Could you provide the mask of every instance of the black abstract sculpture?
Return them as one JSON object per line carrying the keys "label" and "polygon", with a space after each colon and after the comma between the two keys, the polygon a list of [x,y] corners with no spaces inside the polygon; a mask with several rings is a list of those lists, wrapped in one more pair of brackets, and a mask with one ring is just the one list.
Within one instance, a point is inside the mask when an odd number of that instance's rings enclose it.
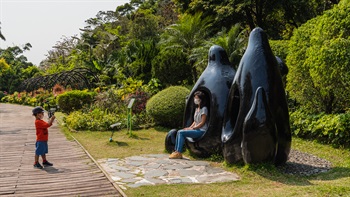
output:
{"label": "black abstract sculpture", "polygon": [[[209,114],[208,119],[209,127],[205,134],[198,139],[186,138],[186,146],[190,152],[198,156],[203,157],[209,156],[214,153],[222,153],[226,161],[231,164],[243,161],[247,163],[272,162],[276,165],[284,164],[287,160],[290,151],[291,143],[291,137],[288,108],[282,79],[288,72],[288,68],[280,58],[273,55],[265,32],[260,28],[255,28],[250,34],[248,46],[240,62],[237,72],[231,67],[224,49],[218,46],[214,46],[210,48],[208,66],[197,81],[190,94],[186,103],[184,118],[184,127],[188,127],[193,121],[193,117],[195,106],[193,102],[194,92],[200,90],[204,92],[207,98]],[[165,141],[165,145],[168,152],[174,151],[174,146],[177,130],[173,128],[166,137]]]}
{"label": "black abstract sculpture", "polygon": [[221,137],[223,144],[223,153],[225,160],[229,163],[235,163],[243,160],[247,163],[255,163],[268,161],[273,162],[277,165],[284,164],[287,160],[290,151],[291,143],[291,135],[289,123],[289,114],[279,65],[276,58],[272,52],[265,32],[260,28],[255,28],[250,34],[248,46],[241,60],[230,90],[227,107],[224,116],[222,133]]}
{"label": "black abstract sculpture", "polygon": [[[222,122],[230,88],[235,74],[235,71],[230,64],[226,51],[221,46],[214,45],[209,50],[207,67],[200,76],[187,99],[184,117],[183,127],[187,127],[191,125],[193,121],[193,116],[196,107],[193,101],[194,93],[199,90],[205,94],[207,103],[208,113],[208,128],[204,135],[198,139],[186,138],[186,145],[190,152],[198,156],[203,157],[209,156],[214,153],[218,153],[222,154],[221,144],[221,138]],[[171,130],[168,134],[165,141],[166,151],[171,152],[175,146],[171,141],[176,135],[176,130]]]}

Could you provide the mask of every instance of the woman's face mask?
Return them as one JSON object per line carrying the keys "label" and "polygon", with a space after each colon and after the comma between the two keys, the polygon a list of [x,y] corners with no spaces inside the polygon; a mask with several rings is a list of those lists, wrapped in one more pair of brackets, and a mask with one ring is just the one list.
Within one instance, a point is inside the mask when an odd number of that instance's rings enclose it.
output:
{"label": "woman's face mask", "polygon": [[194,101],[195,104],[198,105],[199,105],[200,101],[200,99],[195,98]]}

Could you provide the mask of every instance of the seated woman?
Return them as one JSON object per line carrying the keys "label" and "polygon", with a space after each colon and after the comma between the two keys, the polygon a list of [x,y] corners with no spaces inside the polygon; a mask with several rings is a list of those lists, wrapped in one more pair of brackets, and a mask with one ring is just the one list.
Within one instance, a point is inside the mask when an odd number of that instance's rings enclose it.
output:
{"label": "seated woman", "polygon": [[206,131],[208,127],[207,120],[208,114],[208,110],[206,106],[206,102],[204,93],[200,91],[196,91],[194,94],[194,103],[198,106],[195,110],[193,123],[188,127],[178,131],[177,133],[175,146],[175,150],[169,157],[169,159],[181,159],[182,157],[182,152],[186,137],[197,138],[201,137]]}

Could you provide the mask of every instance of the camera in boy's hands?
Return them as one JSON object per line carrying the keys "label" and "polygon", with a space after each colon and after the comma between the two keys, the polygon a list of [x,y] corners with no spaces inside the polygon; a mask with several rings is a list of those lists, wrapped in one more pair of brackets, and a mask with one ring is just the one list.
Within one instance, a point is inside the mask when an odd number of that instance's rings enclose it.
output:
{"label": "camera in boy's hands", "polygon": [[55,108],[50,108],[48,111],[48,117],[51,118],[54,114],[57,109]]}

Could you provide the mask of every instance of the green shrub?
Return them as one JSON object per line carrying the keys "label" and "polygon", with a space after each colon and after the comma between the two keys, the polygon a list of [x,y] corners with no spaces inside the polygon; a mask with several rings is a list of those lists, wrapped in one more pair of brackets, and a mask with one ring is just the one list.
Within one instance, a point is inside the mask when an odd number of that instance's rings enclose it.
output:
{"label": "green shrub", "polygon": [[94,96],[97,94],[94,92],[83,91],[77,90],[72,90],[74,91],[69,91],[59,95],[58,97],[57,95],[57,103],[62,111],[63,112],[69,113],[73,111],[81,109],[82,107],[86,105],[90,105],[94,100]]}
{"label": "green shrub", "polygon": [[161,126],[168,127],[179,127],[182,125],[183,117],[185,106],[185,98],[189,95],[190,91],[186,88],[181,86],[172,86],[161,91],[155,95],[147,102],[146,106],[146,110],[149,115],[154,119],[155,123]]}
{"label": "green shrub", "polygon": [[108,110],[108,112],[113,113],[120,114],[125,113],[126,115],[127,111],[127,107],[121,97],[118,96],[118,90],[115,88],[111,87],[105,91],[98,93],[96,97],[95,95],[95,101],[93,107],[95,108],[99,108],[102,110]]}
{"label": "green shrub", "polygon": [[[75,111],[69,114],[65,119],[65,121],[69,128],[71,128],[75,130],[85,130],[96,131],[100,131],[111,130],[110,125],[111,125],[117,122],[122,122],[125,120],[125,116],[121,115],[117,115],[112,113],[107,113],[109,112],[101,110],[97,108],[88,113],[84,113],[80,111]],[[127,124],[122,124],[121,127],[122,127]]]}
{"label": "green shrub", "polygon": [[42,107],[47,110],[50,110],[50,108],[55,108],[57,103],[56,97],[54,96],[53,96],[46,98],[44,101],[44,105]]}
{"label": "green shrub", "polygon": [[315,115],[309,115],[305,113],[298,109],[297,111],[290,113],[291,127],[293,134],[299,137],[310,139],[314,139],[320,142],[325,143],[331,144],[337,146],[348,146],[350,142],[350,112],[338,114],[325,114],[323,113]]}
{"label": "green shrub", "polygon": [[192,81],[191,69],[188,65],[186,56],[182,50],[177,48],[171,48],[162,50],[152,61],[152,76],[158,78],[162,84],[166,86],[171,85],[175,85],[186,84],[186,81]]}
{"label": "green shrub", "polygon": [[1,102],[2,98],[6,96],[6,92],[0,91],[0,100]]}
{"label": "green shrub", "polygon": [[12,103],[13,101],[13,97],[11,95],[7,95],[1,98],[1,102],[8,103]]}
{"label": "green shrub", "polygon": [[320,16],[318,16],[306,22],[295,30],[289,42],[288,56],[286,60],[289,70],[287,77],[288,82],[286,88],[291,98],[296,99],[301,106],[310,113],[319,113],[324,112],[328,114],[343,113],[346,109],[350,107],[350,88],[349,84],[350,76],[349,68],[350,62],[350,32],[348,27],[350,26],[350,3],[340,3]]}
{"label": "green shrub", "polygon": [[289,46],[289,41],[287,40],[269,40],[270,46],[275,56],[277,56],[283,60],[285,63],[288,52]]}

